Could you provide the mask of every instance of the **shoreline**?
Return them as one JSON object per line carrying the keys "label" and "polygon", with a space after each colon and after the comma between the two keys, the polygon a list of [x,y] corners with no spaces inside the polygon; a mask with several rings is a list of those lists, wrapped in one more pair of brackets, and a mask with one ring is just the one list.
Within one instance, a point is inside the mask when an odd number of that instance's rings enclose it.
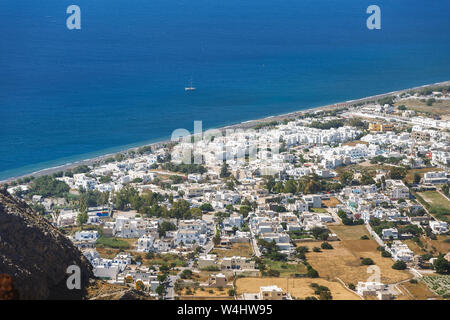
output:
{"label": "shoreline", "polygon": [[[214,129],[222,131],[228,129],[248,129],[258,124],[270,121],[282,121],[282,120],[295,118],[305,113],[332,110],[338,108],[347,107],[352,104],[366,102],[375,99],[379,99],[396,94],[400,94],[408,91],[443,85],[450,85],[450,80],[446,81],[398,90],[386,93],[360,98],[323,106],[314,107],[282,114],[269,116],[262,118],[250,120],[216,128],[208,128],[203,129],[203,132],[207,130]],[[63,171],[74,168],[81,165],[91,165],[96,162],[104,160],[117,154],[132,151],[137,151],[140,147],[149,146],[153,148],[160,148],[165,144],[172,142],[169,140],[162,140],[152,143],[148,143],[114,152],[104,154],[91,158],[79,160],[47,168],[42,169],[22,175],[9,177],[0,181],[1,184],[10,182],[19,179],[32,176],[36,178],[45,175],[50,175],[56,172]]]}

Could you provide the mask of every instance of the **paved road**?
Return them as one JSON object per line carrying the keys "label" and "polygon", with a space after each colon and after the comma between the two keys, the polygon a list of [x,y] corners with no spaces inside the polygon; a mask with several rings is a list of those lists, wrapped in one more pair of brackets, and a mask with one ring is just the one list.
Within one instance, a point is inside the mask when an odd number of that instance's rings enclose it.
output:
{"label": "paved road", "polygon": [[252,230],[250,227],[250,230],[251,238],[253,250],[255,254],[257,257],[261,257],[261,253],[258,246]]}
{"label": "paved road", "polygon": [[164,299],[167,300],[174,300],[175,293],[174,288],[175,283],[178,277],[179,276],[170,276],[168,277],[169,279],[168,284],[166,288],[166,294]]}

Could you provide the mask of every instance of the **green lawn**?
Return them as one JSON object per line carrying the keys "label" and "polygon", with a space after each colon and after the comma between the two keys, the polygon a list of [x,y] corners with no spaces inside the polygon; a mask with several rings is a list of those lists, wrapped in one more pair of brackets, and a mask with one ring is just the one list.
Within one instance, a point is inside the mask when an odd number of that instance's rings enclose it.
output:
{"label": "green lawn", "polygon": [[427,204],[421,203],[426,206],[429,212],[435,216],[438,219],[445,221],[449,221],[448,215],[450,215],[450,202],[442,196],[439,192],[435,191],[426,191],[417,193]]}
{"label": "green lawn", "polygon": [[296,274],[304,274],[308,271],[307,270],[305,265],[301,263],[290,263],[279,261],[274,261],[269,259],[265,259],[264,262],[266,264],[267,270],[275,270],[280,272],[280,277],[292,277]]}
{"label": "green lawn", "polygon": [[175,263],[176,267],[182,267],[186,266],[186,262],[183,257],[173,254],[155,254],[153,258],[149,259],[146,259],[146,255],[145,254],[141,254],[142,258],[143,256],[143,261],[146,266],[161,265],[170,265],[171,263]]}
{"label": "green lawn", "polygon": [[319,213],[328,213],[328,211],[326,209],[322,208],[311,208],[312,212]]}
{"label": "green lawn", "polygon": [[450,202],[442,196],[439,192],[435,191],[425,191],[419,193],[425,200],[429,202],[429,201],[433,202],[430,204],[434,205],[441,206],[450,210]]}
{"label": "green lawn", "polygon": [[95,245],[96,247],[109,248],[125,250],[130,248],[130,244],[127,241],[112,237],[106,237],[102,236],[96,241]]}

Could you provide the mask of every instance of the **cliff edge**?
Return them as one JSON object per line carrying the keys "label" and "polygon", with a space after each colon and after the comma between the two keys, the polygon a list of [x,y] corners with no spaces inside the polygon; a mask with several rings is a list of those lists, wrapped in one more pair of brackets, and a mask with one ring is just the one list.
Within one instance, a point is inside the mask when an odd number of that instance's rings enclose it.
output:
{"label": "cliff edge", "polygon": [[[0,274],[6,274],[13,278],[14,288],[18,291],[18,299],[82,299],[86,297],[86,288],[89,284],[89,279],[93,278],[92,267],[79,250],[56,228],[44,218],[32,210],[25,202],[18,200],[4,190],[0,190]],[[70,275],[65,272],[70,265],[77,265],[80,269],[81,289],[68,289],[66,282]]]}

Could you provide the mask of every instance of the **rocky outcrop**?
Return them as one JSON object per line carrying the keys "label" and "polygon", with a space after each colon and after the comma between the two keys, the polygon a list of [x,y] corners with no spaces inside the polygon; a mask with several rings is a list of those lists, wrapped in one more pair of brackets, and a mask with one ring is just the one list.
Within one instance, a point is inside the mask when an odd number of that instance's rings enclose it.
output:
{"label": "rocky outcrop", "polygon": [[[86,295],[86,288],[89,283],[89,279],[93,277],[91,265],[76,247],[69,240],[44,218],[40,216],[35,212],[24,202],[16,199],[4,190],[0,190],[0,274],[6,274],[12,277],[13,283],[20,299],[83,299]],[[70,265],[77,265],[81,271],[81,290],[69,289],[66,283],[69,276],[66,272]]]}
{"label": "rocky outcrop", "polygon": [[108,283],[102,280],[91,280],[91,284],[88,288],[88,299],[93,300],[155,300],[155,298],[150,296],[147,292],[137,290],[134,288],[128,286],[113,284]]}

